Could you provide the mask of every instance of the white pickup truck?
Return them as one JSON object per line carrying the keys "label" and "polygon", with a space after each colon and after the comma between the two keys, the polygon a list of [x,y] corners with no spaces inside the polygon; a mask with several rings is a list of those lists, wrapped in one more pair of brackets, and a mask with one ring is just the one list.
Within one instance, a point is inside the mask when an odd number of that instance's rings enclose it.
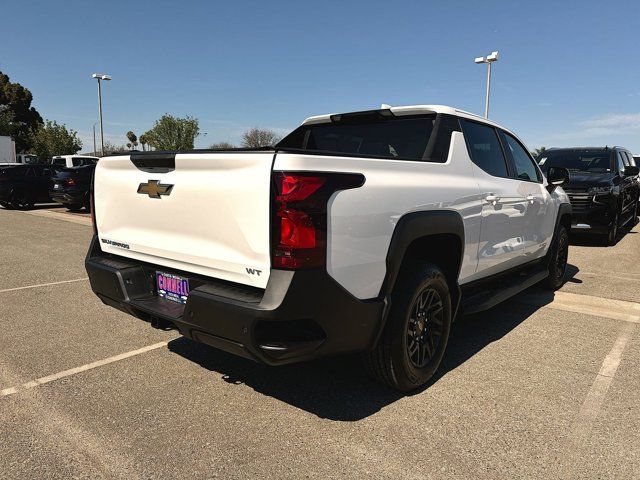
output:
{"label": "white pickup truck", "polygon": [[85,262],[93,290],[103,302],[160,327],[175,327],[186,337],[272,366],[350,352],[362,352],[367,366],[376,379],[406,392],[425,384],[435,372],[445,352],[451,324],[458,314],[485,310],[540,281],[554,289],[562,284],[567,262],[571,206],[560,186],[569,179],[566,169],[551,169],[546,179],[520,140],[511,132],[490,121],[447,106],[410,106],[311,117],[273,148],[253,150],[136,153],[106,157],[97,164],[93,189],[94,236]]}

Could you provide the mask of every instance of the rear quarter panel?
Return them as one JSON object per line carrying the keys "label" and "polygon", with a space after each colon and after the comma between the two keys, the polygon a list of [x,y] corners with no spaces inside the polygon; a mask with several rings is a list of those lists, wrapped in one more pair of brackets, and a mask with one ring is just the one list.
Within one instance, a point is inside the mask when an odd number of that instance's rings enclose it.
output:
{"label": "rear quarter panel", "polygon": [[461,215],[465,228],[465,241],[463,263],[460,275],[460,284],[475,272],[477,265],[477,256],[481,219],[481,201],[472,166],[462,134],[454,131],[447,162],[442,164],[416,161],[324,156],[281,153],[277,154],[273,170],[341,172],[362,173],[365,177],[365,184],[360,188],[336,192],[328,203],[327,262],[328,273],[349,292],[359,299],[375,298],[379,294],[386,272],[386,257],[395,227],[400,218],[410,212],[432,210],[454,210]]}

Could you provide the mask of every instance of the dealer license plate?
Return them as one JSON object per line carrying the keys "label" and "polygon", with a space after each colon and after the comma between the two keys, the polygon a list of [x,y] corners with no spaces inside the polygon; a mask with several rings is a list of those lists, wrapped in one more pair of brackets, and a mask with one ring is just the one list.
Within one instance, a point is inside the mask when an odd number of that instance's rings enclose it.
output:
{"label": "dealer license plate", "polygon": [[171,274],[158,271],[156,273],[156,283],[158,296],[179,303],[186,304],[187,299],[189,292],[189,280],[186,278]]}

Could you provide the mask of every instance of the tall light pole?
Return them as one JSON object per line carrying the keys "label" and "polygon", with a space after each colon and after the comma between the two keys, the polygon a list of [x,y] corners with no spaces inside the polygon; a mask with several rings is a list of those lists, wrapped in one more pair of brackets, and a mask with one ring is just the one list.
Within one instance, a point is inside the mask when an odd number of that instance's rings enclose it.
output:
{"label": "tall light pole", "polygon": [[101,81],[110,81],[112,76],[105,74],[94,73],[91,78],[97,79],[98,85],[99,114],[100,131],[101,145],[101,156],[104,156],[104,145],[103,122],[102,110],[101,87]]}
{"label": "tall light pole", "polygon": [[95,155],[97,154],[96,139],[96,135],[95,128],[98,123],[99,122],[95,122],[93,125],[93,144],[94,148],[93,153]]}
{"label": "tall light pole", "polygon": [[491,78],[491,69],[492,63],[498,60],[498,51],[495,51],[485,57],[478,57],[473,61],[477,64],[487,63],[487,71],[486,97],[485,101],[485,112],[484,117],[488,119],[489,109],[490,90]]}

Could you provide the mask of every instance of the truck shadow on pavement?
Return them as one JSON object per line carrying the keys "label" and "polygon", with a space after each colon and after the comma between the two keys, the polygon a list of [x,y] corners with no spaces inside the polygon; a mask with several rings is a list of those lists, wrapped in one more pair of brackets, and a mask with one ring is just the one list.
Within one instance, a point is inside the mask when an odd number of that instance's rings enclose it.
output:
{"label": "truck shadow on pavement", "polygon": [[[357,356],[345,356],[280,367],[268,367],[215,349],[182,337],[168,343],[169,350],[213,372],[220,374],[226,382],[239,385],[243,384],[262,394],[267,395],[322,418],[338,421],[359,421],[372,415],[406,395],[383,386],[370,379],[364,371]],[[408,395],[427,394],[430,387],[492,343],[501,339],[543,306],[553,301],[554,293],[547,291],[535,290],[537,301],[535,305],[518,302],[518,297],[485,312],[459,318],[453,325],[446,354],[436,376],[425,387]],[[579,270],[570,264],[567,275],[570,281]]]}

